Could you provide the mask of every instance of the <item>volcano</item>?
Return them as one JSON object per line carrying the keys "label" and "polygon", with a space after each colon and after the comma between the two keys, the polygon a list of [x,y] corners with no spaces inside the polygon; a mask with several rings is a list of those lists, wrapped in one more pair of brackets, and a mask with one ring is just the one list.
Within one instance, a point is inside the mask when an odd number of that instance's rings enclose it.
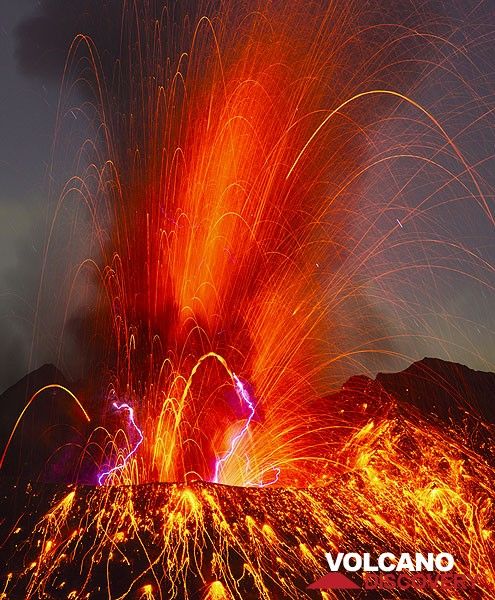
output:
{"label": "volcano", "polygon": [[[455,557],[457,570],[474,581],[470,589],[450,591],[450,598],[494,598],[494,573],[484,561],[495,559],[490,541],[495,525],[493,508],[494,416],[491,398],[495,389],[495,375],[436,359],[425,358],[399,373],[379,374],[374,380],[364,376],[354,376],[324,402],[334,419],[335,456],[325,458],[327,484],[302,488],[244,488],[206,483],[154,483],[131,486],[94,486],[43,480],[43,469],[37,478],[14,478],[12,470],[5,472],[0,487],[2,545],[0,555],[3,597],[11,599],[34,598],[243,598],[314,598],[347,597],[345,591],[307,589],[327,572],[325,552],[450,552]],[[53,377],[53,367],[45,367],[3,394],[1,406],[21,401],[30,385],[39,386],[45,376]],[[445,589],[420,591],[374,591],[375,597],[445,597]],[[49,425],[36,413],[41,430]]]}

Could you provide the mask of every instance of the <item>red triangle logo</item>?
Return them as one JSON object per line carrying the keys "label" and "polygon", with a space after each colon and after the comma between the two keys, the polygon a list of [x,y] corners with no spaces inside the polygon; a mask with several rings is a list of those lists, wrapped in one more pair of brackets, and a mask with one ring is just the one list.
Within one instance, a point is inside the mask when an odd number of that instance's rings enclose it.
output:
{"label": "red triangle logo", "polygon": [[342,574],[337,572],[333,572],[327,574],[318,580],[313,583],[309,585],[307,589],[362,589],[351,580]]}

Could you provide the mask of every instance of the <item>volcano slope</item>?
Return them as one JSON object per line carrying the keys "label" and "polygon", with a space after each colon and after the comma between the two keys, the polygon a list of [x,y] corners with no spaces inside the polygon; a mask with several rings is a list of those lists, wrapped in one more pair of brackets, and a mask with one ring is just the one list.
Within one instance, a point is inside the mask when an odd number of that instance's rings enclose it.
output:
{"label": "volcano slope", "polygon": [[[495,452],[492,397],[495,390],[495,374],[475,372],[463,366],[426,358],[398,374],[379,374],[375,380],[361,376],[353,377],[336,393],[325,399],[323,406],[332,416],[333,428],[321,434],[329,437],[329,453],[318,462],[318,484],[303,489],[274,487],[238,488],[197,481],[190,484],[154,483],[136,486],[105,486],[36,482],[7,474],[0,483],[1,597],[10,599],[39,598],[140,598],[269,599],[350,597],[347,591],[306,589],[328,571],[325,552],[415,553],[450,552],[456,560],[455,570],[469,581],[468,589],[387,590],[354,592],[355,597],[412,598],[495,598],[494,511]],[[349,575],[361,587],[361,574]]]}

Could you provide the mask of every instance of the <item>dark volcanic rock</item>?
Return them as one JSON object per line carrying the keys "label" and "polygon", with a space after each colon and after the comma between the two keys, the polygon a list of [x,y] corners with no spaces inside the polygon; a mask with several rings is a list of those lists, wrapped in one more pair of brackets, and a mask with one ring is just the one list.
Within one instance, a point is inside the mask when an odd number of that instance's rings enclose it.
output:
{"label": "dark volcanic rock", "polygon": [[475,371],[463,365],[427,357],[398,373],[379,373],[376,378],[386,391],[393,395],[399,400],[417,407],[425,415],[432,414],[438,418],[456,420],[462,419],[466,413],[470,413],[488,423],[495,424],[495,373]]}
{"label": "dark volcanic rock", "polygon": [[476,371],[462,365],[433,358],[424,358],[399,373],[379,373],[375,381],[397,400],[403,411],[407,412],[411,406],[419,410],[422,417],[447,426],[452,432],[461,436],[468,447],[484,456],[491,464],[495,464],[495,373]]}
{"label": "dark volcanic rock", "polygon": [[[1,475],[32,480],[41,477],[45,480],[69,481],[73,475],[74,444],[84,443],[84,423],[70,396],[58,386],[44,390],[37,396],[29,406],[20,421],[6,453]],[[71,388],[64,375],[53,365],[45,364],[23,378],[4,392],[0,397],[1,416],[0,423],[0,448],[2,453],[18,418],[35,393],[47,386],[55,385]]]}

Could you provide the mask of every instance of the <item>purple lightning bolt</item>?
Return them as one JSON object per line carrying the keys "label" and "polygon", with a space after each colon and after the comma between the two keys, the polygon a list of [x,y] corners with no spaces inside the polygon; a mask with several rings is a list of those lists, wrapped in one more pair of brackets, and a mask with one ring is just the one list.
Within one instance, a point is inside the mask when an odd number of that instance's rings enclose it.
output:
{"label": "purple lightning bolt", "polygon": [[136,452],[138,448],[144,440],[142,432],[136,424],[134,418],[134,411],[132,407],[125,403],[121,404],[120,405],[114,402],[113,406],[118,410],[126,409],[129,413],[129,420],[139,435],[139,439],[132,450],[125,456],[122,463],[115,466],[113,468],[98,475],[98,481],[99,485],[102,485],[105,479],[112,473],[118,470],[122,470],[127,464],[129,460]]}
{"label": "purple lightning bolt", "polygon": [[280,476],[281,470],[279,467],[272,467],[262,472],[262,476],[271,469],[274,473],[274,474],[273,478],[269,481],[265,482],[264,483],[262,478],[261,479],[258,483],[254,484],[250,483],[247,484],[249,485],[253,485],[259,487],[266,487],[274,484],[278,482]]}
{"label": "purple lightning bolt", "polygon": [[240,441],[247,431],[250,424],[255,413],[255,408],[247,390],[241,380],[233,372],[232,375],[235,385],[236,392],[240,400],[246,404],[250,411],[245,424],[240,432],[232,439],[229,451],[222,457],[216,460],[213,482],[218,483],[220,468],[234,453]]}
{"label": "purple lightning bolt", "polygon": [[[245,486],[258,487],[266,487],[274,484],[278,482],[282,470],[278,467],[273,466],[265,469],[261,472],[260,479],[258,482],[254,482],[250,481],[246,482]],[[263,480],[264,474],[272,470],[274,474],[272,480],[265,482]],[[246,462],[247,466],[245,471],[249,473],[250,465],[249,457],[246,454]]]}

